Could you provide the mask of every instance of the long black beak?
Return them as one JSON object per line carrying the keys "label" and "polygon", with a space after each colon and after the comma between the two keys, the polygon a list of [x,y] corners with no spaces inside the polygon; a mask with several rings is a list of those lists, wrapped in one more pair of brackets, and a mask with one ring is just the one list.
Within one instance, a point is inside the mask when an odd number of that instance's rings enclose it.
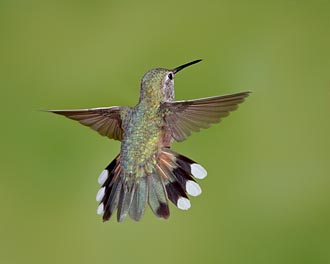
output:
{"label": "long black beak", "polygon": [[193,61],[180,66],[172,70],[173,73],[175,74],[185,68],[189,66],[197,63],[203,60],[199,59],[194,61]]}

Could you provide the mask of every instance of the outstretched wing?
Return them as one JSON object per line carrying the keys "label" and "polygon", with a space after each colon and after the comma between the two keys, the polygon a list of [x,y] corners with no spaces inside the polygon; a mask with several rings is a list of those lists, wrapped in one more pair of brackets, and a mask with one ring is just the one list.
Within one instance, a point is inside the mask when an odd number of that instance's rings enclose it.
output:
{"label": "outstretched wing", "polygon": [[106,136],[112,139],[118,140],[122,140],[123,132],[122,127],[121,112],[123,109],[123,107],[115,106],[114,107],[98,108],[87,109],[67,110],[47,110],[47,111],[62,115],[74,120],[78,121],[82,124],[90,127],[97,132],[103,136]]}
{"label": "outstretched wing", "polygon": [[235,110],[238,108],[238,104],[242,103],[246,97],[251,93],[249,92],[242,92],[240,93],[228,95],[211,97],[193,100],[169,102],[164,102],[161,107],[163,112],[165,122],[170,130],[173,138],[178,141],[183,141],[194,131],[198,131],[202,128],[207,128],[214,123],[220,122],[222,118],[228,116],[230,112]]}

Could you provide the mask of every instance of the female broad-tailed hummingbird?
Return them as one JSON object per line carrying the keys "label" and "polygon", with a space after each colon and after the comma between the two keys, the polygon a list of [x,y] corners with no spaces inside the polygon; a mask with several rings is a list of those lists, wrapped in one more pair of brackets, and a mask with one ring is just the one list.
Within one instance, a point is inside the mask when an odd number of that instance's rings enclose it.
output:
{"label": "female broad-tailed hummingbird", "polygon": [[238,106],[250,93],[244,92],[228,95],[211,97],[192,100],[174,101],[174,78],[177,72],[202,60],[195,60],[171,70],[160,68],[150,70],[142,77],[139,102],[135,107],[123,106],[118,106],[77,110],[50,110],[50,112],[63,115],[95,130],[103,136],[121,141],[121,147],[120,152],[114,160],[103,170],[98,179],[101,187],[96,196],[99,205],[96,212],[103,216],[103,221],[108,221],[117,208],[117,222],[123,221],[128,214],[132,219],[139,221],[143,215],[147,202],[157,217],[168,218],[170,214],[168,200],[174,203],[179,209],[186,210],[191,206],[188,195],[197,196],[201,193],[201,188],[194,180],[206,178],[207,172],[203,167],[194,161],[171,150],[171,146],[174,140],[183,141],[194,131],[198,131],[202,128],[207,128],[213,123],[219,122]]}

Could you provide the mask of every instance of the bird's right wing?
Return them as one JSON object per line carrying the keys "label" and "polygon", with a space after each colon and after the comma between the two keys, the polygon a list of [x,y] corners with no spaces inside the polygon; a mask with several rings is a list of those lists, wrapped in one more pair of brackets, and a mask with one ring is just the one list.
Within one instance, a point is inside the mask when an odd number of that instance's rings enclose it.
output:
{"label": "bird's right wing", "polygon": [[222,118],[228,116],[230,112],[236,110],[239,104],[243,102],[250,92],[243,92],[234,94],[221,96],[217,96],[192,100],[168,102],[164,102],[161,106],[165,122],[167,126],[170,130],[173,138],[178,141],[183,141],[194,131],[198,131],[202,128],[207,128],[214,123],[220,122]]}
{"label": "bird's right wing", "polygon": [[47,110],[47,111],[62,115],[74,120],[78,121],[82,124],[91,128],[96,131],[103,136],[109,137],[111,139],[122,140],[123,135],[122,124],[121,113],[126,110],[126,107],[113,106],[115,107],[95,108],[88,109],[66,110]]}

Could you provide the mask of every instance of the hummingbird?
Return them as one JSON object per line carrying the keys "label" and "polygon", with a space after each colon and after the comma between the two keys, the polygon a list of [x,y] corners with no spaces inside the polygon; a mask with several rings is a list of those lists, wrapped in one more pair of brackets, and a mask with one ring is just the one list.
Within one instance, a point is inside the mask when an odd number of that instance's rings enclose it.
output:
{"label": "hummingbird", "polygon": [[204,179],[207,175],[205,168],[191,159],[172,150],[171,146],[174,140],[180,142],[188,138],[192,132],[196,132],[203,128],[208,128],[211,124],[219,122],[238,106],[249,95],[249,91],[226,95],[190,100],[174,101],[174,78],[182,69],[202,61],[198,59],[173,69],[155,68],[145,73],[141,81],[139,101],[136,106],[118,106],[70,110],[47,110],[77,121],[84,125],[89,127],[108,138],[121,141],[120,152],[108,166],[99,175],[98,182],[101,186],[95,197],[98,203],[97,214],[102,215],[103,221],[108,221],[117,210],[117,221],[121,222],[129,215],[134,221],[139,221],[143,215],[148,203],[153,213],[158,217],[166,219],[170,216],[169,201],[181,210],[188,210],[191,206],[188,195],[197,196],[201,194],[201,188],[195,179]]}

